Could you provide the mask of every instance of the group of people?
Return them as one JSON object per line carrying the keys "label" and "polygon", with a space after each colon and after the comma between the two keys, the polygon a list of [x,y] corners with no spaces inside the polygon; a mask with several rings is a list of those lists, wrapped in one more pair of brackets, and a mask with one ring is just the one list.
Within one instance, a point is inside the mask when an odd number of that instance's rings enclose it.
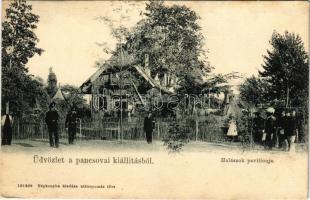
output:
{"label": "group of people", "polygon": [[[48,130],[49,140],[50,147],[54,147],[59,148],[59,122],[60,118],[58,112],[56,108],[56,104],[57,103],[53,102],[49,105],[49,109],[46,113],[45,117],[45,121],[47,125]],[[72,106],[67,115],[65,121],[65,127],[68,133],[68,143],[73,144],[76,136],[78,117],[77,110],[76,106]],[[1,145],[11,145],[12,137],[12,122],[13,124],[12,116],[7,113],[3,115],[1,120],[2,130]],[[144,120],[144,131],[146,135],[146,139],[147,143],[152,143],[152,138],[153,132],[155,125],[154,119],[152,113],[148,113]]]}
{"label": "group of people", "polygon": [[[50,107],[48,113],[47,111],[45,119],[48,129],[50,146],[58,148],[59,146],[59,138],[58,127],[59,115],[55,107],[55,103],[51,103],[49,107]],[[65,126],[68,132],[68,140],[69,144],[73,144],[74,140],[76,136],[77,126],[77,122],[78,118],[77,111],[75,106],[73,106],[67,115],[66,118],[65,122]],[[146,135],[146,140],[148,144],[152,143],[152,139],[153,131],[155,126],[155,122],[151,112],[150,111],[146,117],[145,116],[144,123],[144,131]]]}
{"label": "group of people", "polygon": [[[283,148],[288,151],[294,151],[295,147],[294,143],[297,135],[298,135],[298,122],[295,110],[286,109],[282,111],[280,116],[275,117],[275,109],[271,107],[266,110],[266,118],[261,117],[261,112],[257,111],[256,110],[252,125],[253,131],[253,141],[257,144],[262,145],[267,149],[271,149],[274,147]],[[59,132],[58,123],[60,119],[56,108],[56,104],[53,102],[49,105],[49,109],[45,117],[45,121],[47,125],[49,134],[49,142],[51,147],[59,148]],[[68,132],[68,143],[73,144],[76,136],[78,117],[76,106],[72,106],[65,119],[65,127]],[[12,140],[12,117],[7,113],[1,118],[2,128],[2,138],[1,145],[10,145]],[[152,143],[152,137],[155,126],[155,122],[151,112],[150,111],[144,120],[144,130],[147,143]],[[237,124],[233,117],[230,117],[229,128],[226,135],[234,139],[238,136],[237,129]]]}
{"label": "group of people", "polygon": [[[56,109],[56,103],[52,102],[49,107],[49,111],[47,112],[45,117],[45,121],[47,125],[49,134],[49,139],[50,147],[54,147],[58,148],[59,146],[59,136],[58,127],[59,115]],[[77,108],[73,105],[66,117],[65,123],[65,127],[68,132],[68,142],[69,144],[73,144],[76,136],[77,124],[78,117],[77,112]]]}
{"label": "group of people", "polygon": [[294,143],[295,143],[296,136],[298,133],[298,123],[295,110],[286,109],[282,111],[280,116],[276,118],[275,115],[275,109],[271,107],[266,110],[266,117],[265,119],[262,117],[260,112],[256,111],[255,116],[253,120],[253,139],[255,143],[263,145],[267,149],[271,149],[274,147],[283,148],[287,151],[294,151],[295,147]]}

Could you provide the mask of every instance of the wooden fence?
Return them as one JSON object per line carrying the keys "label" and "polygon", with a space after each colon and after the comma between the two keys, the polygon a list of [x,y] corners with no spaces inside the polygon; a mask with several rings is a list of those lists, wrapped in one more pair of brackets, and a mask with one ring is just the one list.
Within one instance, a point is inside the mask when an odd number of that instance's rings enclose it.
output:
{"label": "wooden fence", "polygon": [[[93,139],[100,140],[119,140],[121,137],[125,140],[145,140],[145,134],[143,130],[143,118],[131,118],[133,119],[124,118],[123,124],[122,135],[120,132],[120,126],[119,119],[115,118],[105,118],[92,122],[80,121],[77,126],[77,139],[82,139],[89,140]],[[219,116],[212,116],[212,115],[205,118],[201,118],[197,119],[189,118],[178,119],[177,123],[181,124],[191,140],[195,141],[218,142],[223,142],[227,141],[227,137]],[[44,121],[38,121],[29,123],[21,122],[15,119],[13,126],[13,139],[32,139],[36,138],[44,139],[48,139],[48,130]],[[153,140],[161,140],[168,134],[171,123],[173,119],[165,118],[158,118],[156,121],[153,133]],[[308,125],[304,124],[297,142],[302,142],[300,143],[308,142]],[[59,132],[60,138],[67,138],[68,136],[67,132],[66,132],[64,123],[59,123]]]}
{"label": "wooden fence", "polygon": [[[91,139],[110,140],[116,140],[122,138],[126,140],[145,140],[145,134],[143,130],[143,118],[124,119],[122,129],[122,135],[120,132],[120,123],[118,118],[105,118],[94,122],[86,122],[80,121],[77,126],[77,138],[89,140]],[[226,140],[221,127],[221,124],[213,119],[201,119],[197,120],[193,119],[178,119],[177,122],[182,125],[191,140],[214,142]],[[37,138],[48,139],[48,132],[46,124],[42,121],[29,123],[15,121],[13,125],[13,138],[18,139],[26,139]],[[170,124],[173,119],[165,118],[156,119],[155,127],[153,133],[153,140],[162,140],[168,133]],[[60,138],[68,138],[64,123],[59,123],[59,130]]]}

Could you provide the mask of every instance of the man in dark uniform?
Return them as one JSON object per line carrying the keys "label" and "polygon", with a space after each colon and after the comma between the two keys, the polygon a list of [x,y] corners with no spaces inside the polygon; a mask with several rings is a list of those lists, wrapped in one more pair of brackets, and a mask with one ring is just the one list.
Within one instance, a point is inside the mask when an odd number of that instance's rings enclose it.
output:
{"label": "man in dark uniform", "polygon": [[286,124],[286,120],[285,111],[282,111],[280,116],[277,119],[277,123],[278,131],[277,129],[278,140],[278,144],[279,148],[282,148],[283,147],[283,143],[285,139],[284,131]]}
{"label": "man in dark uniform", "polygon": [[275,132],[275,123],[276,119],[273,115],[275,110],[273,110],[275,109],[271,107],[267,109],[267,117],[265,121],[265,125],[264,132],[266,134],[265,143],[265,148],[271,150],[273,145],[273,139]]}
{"label": "man in dark uniform", "polygon": [[261,143],[264,127],[264,120],[261,116],[259,111],[256,111],[255,114],[255,116],[253,120],[253,138],[255,143],[259,144]]}
{"label": "man in dark uniform", "polygon": [[59,145],[58,125],[59,116],[57,111],[55,107],[56,104],[53,102],[52,102],[49,107],[49,110],[46,114],[45,121],[48,127],[49,134],[49,138],[50,146],[53,147],[55,146],[57,149]]}
{"label": "man in dark uniform", "polygon": [[74,140],[76,136],[77,124],[77,117],[78,119],[76,108],[74,105],[69,112],[66,117],[65,124],[66,129],[68,129],[68,140],[69,144],[73,144]]}
{"label": "man in dark uniform", "polygon": [[[294,115],[296,114],[294,114],[291,115],[290,111],[287,111],[286,114],[286,125],[284,131],[285,136],[288,142],[288,151],[293,151],[295,150],[294,145],[295,140],[297,131],[297,121],[295,116],[291,116]],[[292,112],[294,113],[294,111]]]}
{"label": "man in dark uniform", "polygon": [[155,123],[152,116],[152,113],[149,113],[147,117],[145,117],[144,122],[144,130],[146,134],[146,137],[147,143],[152,143],[152,133],[155,126]]}

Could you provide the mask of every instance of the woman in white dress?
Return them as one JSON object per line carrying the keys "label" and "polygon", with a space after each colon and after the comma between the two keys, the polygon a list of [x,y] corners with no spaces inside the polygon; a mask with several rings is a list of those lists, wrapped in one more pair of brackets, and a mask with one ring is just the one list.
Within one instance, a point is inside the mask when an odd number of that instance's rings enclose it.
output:
{"label": "woman in white dress", "polygon": [[235,138],[238,134],[237,132],[237,128],[236,121],[233,119],[231,119],[229,123],[229,128],[227,134],[227,136],[232,138],[231,142],[232,140],[233,142]]}

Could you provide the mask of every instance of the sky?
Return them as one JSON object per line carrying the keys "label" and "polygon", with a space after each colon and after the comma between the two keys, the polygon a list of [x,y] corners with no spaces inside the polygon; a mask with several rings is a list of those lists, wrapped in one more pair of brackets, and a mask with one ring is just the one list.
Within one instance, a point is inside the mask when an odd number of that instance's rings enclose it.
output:
{"label": "sky", "polygon": [[[129,28],[134,26],[142,18],[140,14],[145,8],[145,2],[75,1],[28,1],[33,7],[33,12],[41,17],[35,32],[39,40],[38,47],[43,48],[45,52],[40,56],[33,56],[27,65],[31,74],[42,77],[46,81],[49,72],[49,68],[52,67],[60,84],[71,84],[79,86],[96,71],[95,61],[108,59],[110,55],[103,51],[102,46],[98,45],[104,43],[111,49],[115,48],[116,40],[111,36],[110,27],[98,19],[98,17],[108,17],[115,21],[114,26],[121,24]],[[256,75],[261,66],[266,49],[270,48],[269,41],[274,30],[282,34],[286,30],[299,34],[304,41],[306,50],[309,51],[309,29],[308,2],[292,2],[288,1],[278,2],[256,2],[242,2],[230,1],[226,2],[212,1],[199,1],[195,2],[179,1],[168,1],[166,5],[178,4],[187,6],[196,12],[201,18],[198,23],[202,28],[202,33],[205,38],[205,49],[209,51],[208,60],[214,68],[214,73],[227,73],[236,71],[247,76]],[[8,2],[4,2],[4,8]]]}

